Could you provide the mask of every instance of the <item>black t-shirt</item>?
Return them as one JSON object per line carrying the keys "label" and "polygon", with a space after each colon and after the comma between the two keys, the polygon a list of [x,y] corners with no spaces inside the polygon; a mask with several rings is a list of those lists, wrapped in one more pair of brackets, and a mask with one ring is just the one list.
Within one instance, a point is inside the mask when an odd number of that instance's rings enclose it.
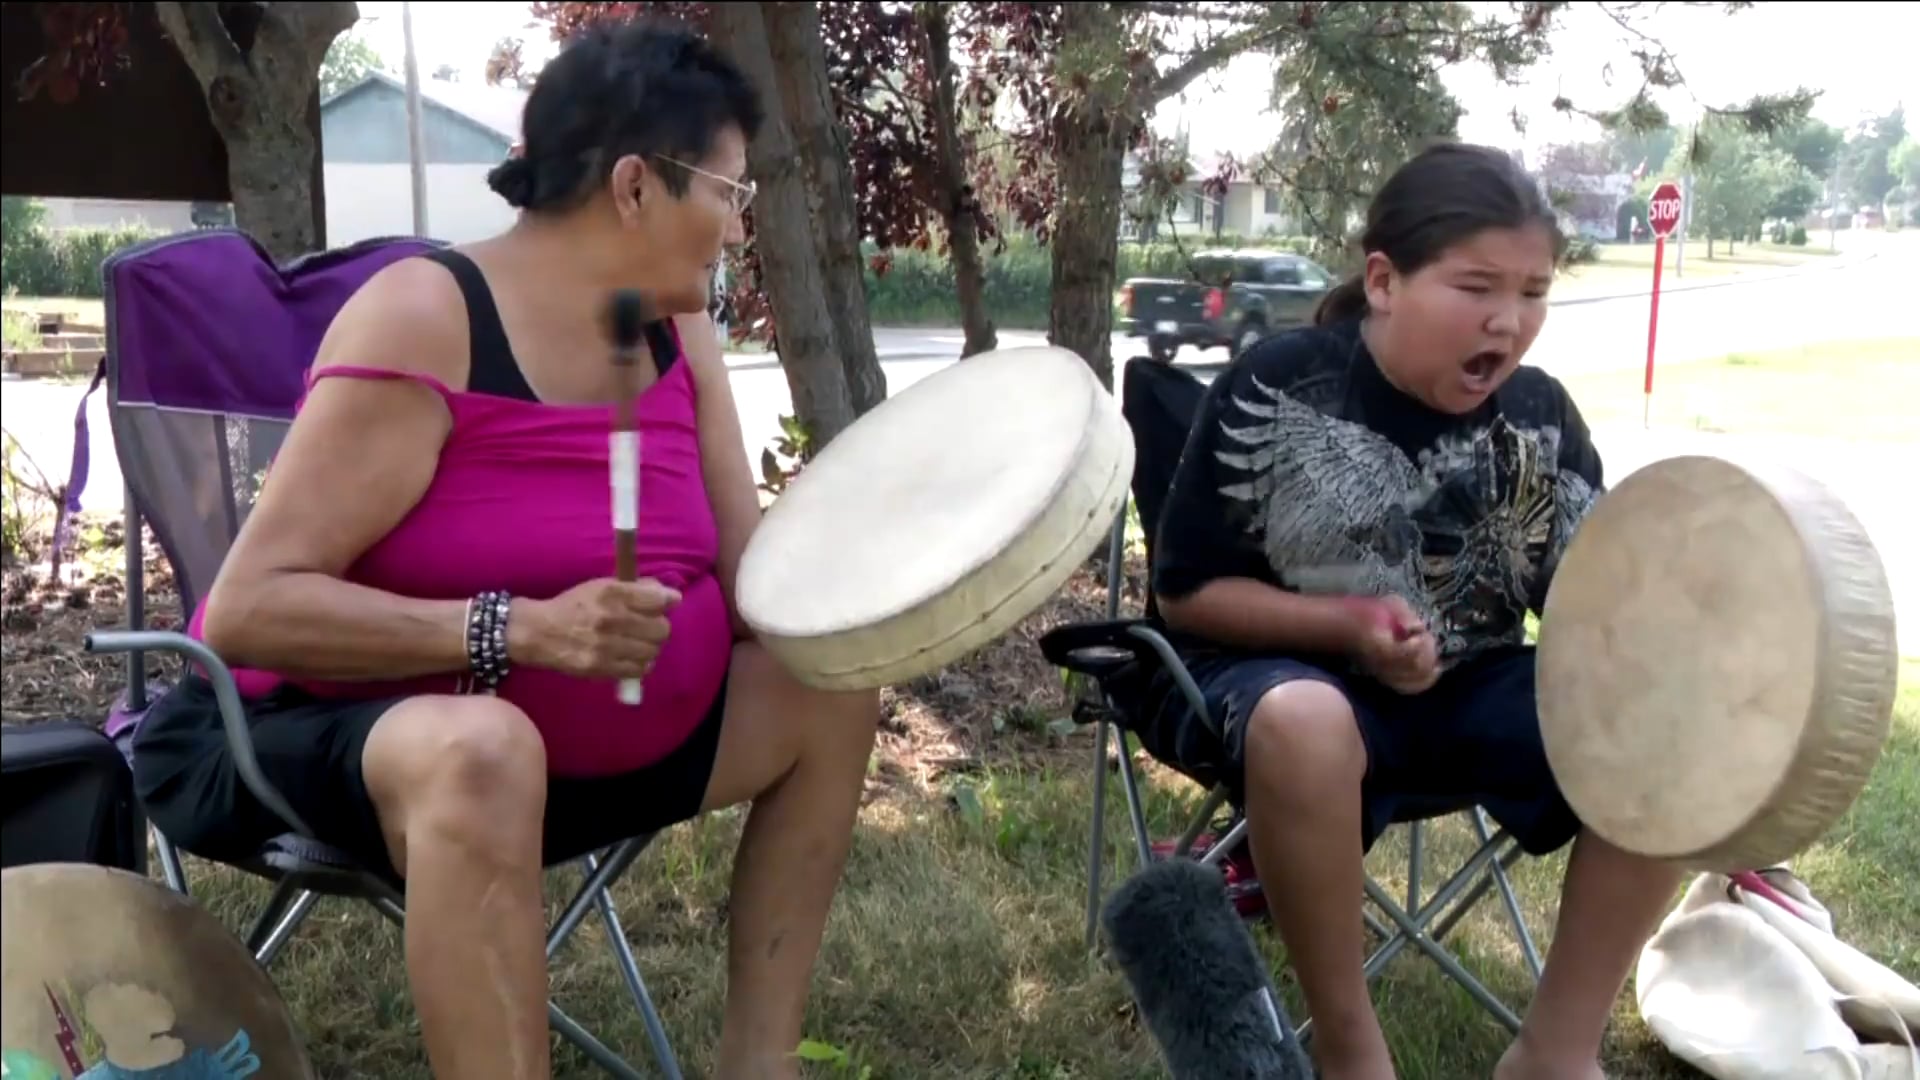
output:
{"label": "black t-shirt", "polygon": [[1208,389],[1176,472],[1154,544],[1153,588],[1161,596],[1185,596],[1213,579],[1244,576],[1297,592],[1376,596],[1394,593],[1404,597],[1436,633],[1442,662],[1448,667],[1490,648],[1522,643],[1526,612],[1539,610],[1561,552],[1603,487],[1602,466],[1585,423],[1560,382],[1538,369],[1522,367],[1476,411],[1460,417],[1433,410],[1389,384],[1362,340],[1357,320],[1276,335],[1239,357]]}

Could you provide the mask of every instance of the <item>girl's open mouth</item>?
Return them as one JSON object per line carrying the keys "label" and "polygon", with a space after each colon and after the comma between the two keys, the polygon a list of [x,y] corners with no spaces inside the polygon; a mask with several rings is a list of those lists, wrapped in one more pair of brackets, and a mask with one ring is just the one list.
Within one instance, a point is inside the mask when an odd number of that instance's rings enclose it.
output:
{"label": "girl's open mouth", "polygon": [[1475,354],[1467,360],[1463,367],[1467,387],[1474,392],[1481,392],[1491,387],[1495,378],[1506,362],[1506,354],[1495,350],[1487,350]]}

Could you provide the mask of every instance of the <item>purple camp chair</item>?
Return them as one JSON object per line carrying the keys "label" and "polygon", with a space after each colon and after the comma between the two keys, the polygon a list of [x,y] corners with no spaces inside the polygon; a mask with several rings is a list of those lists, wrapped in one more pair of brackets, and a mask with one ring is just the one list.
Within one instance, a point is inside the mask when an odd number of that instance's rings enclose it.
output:
{"label": "purple camp chair", "polygon": [[[364,900],[397,924],[404,923],[404,885],[387,870],[360,866],[343,853],[319,842],[259,770],[235,679],[217,655],[185,634],[145,629],[141,521],[151,527],[177,579],[184,623],[205,596],[292,421],[308,367],[334,314],[363,282],[394,261],[440,246],[418,238],[377,239],[304,257],[282,267],[240,230],[214,229],[171,236],[118,251],[103,265],[107,345],[104,375],[117,454],[126,483],[126,566],[129,630],[89,634],[87,651],[128,655],[128,690],[111,712],[107,731],[131,758],[133,733],[165,682],[149,683],[144,653],[169,653],[201,665],[212,680],[241,782],[287,823],[288,831],[237,867],[276,883],[247,940],[258,961],[267,967],[322,895]],[[585,881],[548,933],[549,959],[593,907],[597,907],[663,1074],[677,1080],[681,1074],[607,890],[653,839],[651,835],[632,838],[585,858]],[[638,1078],[640,1074],[550,1001],[549,1025],[614,1076]],[[156,828],[152,830],[167,883],[184,894],[189,890],[176,848]],[[81,403],[69,509],[86,481],[85,402]]]}

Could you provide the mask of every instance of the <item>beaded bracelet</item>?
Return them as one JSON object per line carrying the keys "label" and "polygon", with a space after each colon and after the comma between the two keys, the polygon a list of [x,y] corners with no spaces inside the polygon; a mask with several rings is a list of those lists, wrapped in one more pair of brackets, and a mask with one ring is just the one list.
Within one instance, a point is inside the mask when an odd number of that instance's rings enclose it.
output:
{"label": "beaded bracelet", "polygon": [[495,689],[510,671],[506,651],[506,631],[511,599],[507,591],[483,591],[469,601],[467,609],[467,651],[469,667],[475,675],[474,684],[489,690]]}

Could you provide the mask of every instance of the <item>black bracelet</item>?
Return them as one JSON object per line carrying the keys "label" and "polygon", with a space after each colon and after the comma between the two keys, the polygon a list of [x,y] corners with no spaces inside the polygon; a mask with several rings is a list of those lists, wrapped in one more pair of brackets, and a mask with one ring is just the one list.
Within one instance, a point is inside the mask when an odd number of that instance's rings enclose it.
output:
{"label": "black bracelet", "polygon": [[508,674],[510,669],[506,653],[506,631],[511,599],[510,593],[502,591],[483,591],[468,602],[467,649],[469,666],[475,677],[475,685],[494,690]]}

